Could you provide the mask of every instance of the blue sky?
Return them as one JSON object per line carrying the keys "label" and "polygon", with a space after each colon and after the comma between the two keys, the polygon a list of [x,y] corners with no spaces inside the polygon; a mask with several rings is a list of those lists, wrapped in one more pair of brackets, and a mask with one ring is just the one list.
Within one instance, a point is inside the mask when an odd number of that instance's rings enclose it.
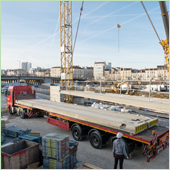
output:
{"label": "blue sky", "polygon": [[[163,65],[165,62],[163,50],[159,43],[158,39],[150,23],[140,2],[141,1],[85,1],[77,39],[74,53],[73,62],[74,65],[87,66],[93,66],[95,61],[102,61],[111,62],[113,67],[124,67],[141,69],[142,68],[154,68],[158,65]],[[49,67],[60,66],[60,46],[59,23],[59,2],[57,1],[8,1],[3,1],[1,4],[1,69],[14,69],[19,68],[19,61],[24,62],[31,62],[34,68],[38,66],[46,68]],[[144,4],[161,39],[166,39],[166,37],[158,1],[144,1]],[[73,42],[74,42],[80,11],[82,1],[72,2],[73,32]],[[119,53],[118,50],[118,32],[117,23],[121,25],[119,32]],[[169,1],[167,1],[167,9],[169,12]]]}

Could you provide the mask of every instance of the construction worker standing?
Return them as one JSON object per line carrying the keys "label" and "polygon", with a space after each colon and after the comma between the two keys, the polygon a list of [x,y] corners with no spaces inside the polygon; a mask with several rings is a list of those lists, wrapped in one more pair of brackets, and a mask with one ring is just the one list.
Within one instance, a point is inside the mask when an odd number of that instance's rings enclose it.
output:
{"label": "construction worker standing", "polygon": [[113,145],[113,155],[115,158],[114,170],[115,169],[117,169],[118,159],[119,161],[120,170],[121,169],[123,169],[123,164],[124,156],[128,159],[129,159],[126,152],[125,148],[125,144],[124,143],[121,139],[123,135],[122,133],[118,132],[117,134],[117,138],[118,139],[114,140]]}

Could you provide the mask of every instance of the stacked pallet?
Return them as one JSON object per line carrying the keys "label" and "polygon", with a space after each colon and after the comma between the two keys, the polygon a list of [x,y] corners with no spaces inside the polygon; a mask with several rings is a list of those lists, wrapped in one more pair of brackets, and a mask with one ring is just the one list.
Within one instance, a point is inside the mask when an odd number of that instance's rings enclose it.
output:
{"label": "stacked pallet", "polygon": [[77,148],[78,144],[76,141],[69,141],[69,136],[67,135],[63,135],[54,133],[50,133],[45,136],[43,136],[42,141],[42,154],[44,158],[43,159],[43,167],[46,169],[70,169],[71,167],[73,168],[77,162],[76,155]]}
{"label": "stacked pallet", "polygon": [[70,165],[69,169],[73,169],[76,165],[77,161],[77,152],[78,142],[74,140],[69,140],[69,151],[70,161]]}

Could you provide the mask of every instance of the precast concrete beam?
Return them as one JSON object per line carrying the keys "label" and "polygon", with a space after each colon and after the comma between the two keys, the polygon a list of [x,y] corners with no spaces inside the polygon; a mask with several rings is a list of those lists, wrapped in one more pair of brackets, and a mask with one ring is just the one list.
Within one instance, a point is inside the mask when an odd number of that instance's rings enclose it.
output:
{"label": "precast concrete beam", "polygon": [[65,94],[70,95],[82,97],[89,98],[93,99],[106,101],[111,102],[127,105],[131,106],[135,106],[135,107],[151,109],[154,111],[162,113],[162,112],[168,114],[169,114],[169,105],[161,103],[148,102],[146,101],[130,99],[131,98],[126,99],[128,98],[115,97],[114,94],[106,94],[90,92],[77,91],[73,91],[61,90],[60,94]]}
{"label": "precast concrete beam", "polygon": [[55,102],[47,100],[41,100],[33,99],[31,100],[20,100],[16,101],[17,104],[22,105],[29,107],[47,111],[48,112],[54,113],[71,118],[89,123],[95,124],[101,126],[102,126],[115,130],[119,130],[125,132],[131,133],[132,134],[136,134],[143,131],[148,128],[148,122],[154,122],[159,120],[154,118],[154,119],[147,117],[118,112],[105,110],[101,110],[93,108],[71,104],[60,102]]}

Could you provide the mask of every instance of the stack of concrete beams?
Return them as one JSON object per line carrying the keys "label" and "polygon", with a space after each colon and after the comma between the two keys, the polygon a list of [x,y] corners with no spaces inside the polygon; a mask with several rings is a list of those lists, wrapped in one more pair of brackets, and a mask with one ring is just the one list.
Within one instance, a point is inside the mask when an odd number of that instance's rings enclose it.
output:
{"label": "stack of concrete beams", "polygon": [[67,135],[63,135],[54,133],[50,133],[45,136],[43,136],[42,141],[42,153],[44,158],[43,159],[43,167],[47,169],[67,169],[74,168],[77,162],[76,155],[78,143],[76,141],[72,140],[69,141],[69,136]]}
{"label": "stack of concrete beams", "polygon": [[18,100],[17,103],[23,105],[33,108],[38,108],[38,109],[47,111],[55,114],[55,113],[63,116],[93,124],[93,123],[97,125],[106,127],[111,129],[115,129],[134,134],[140,133],[146,129],[151,127],[158,123],[158,119],[156,118],[151,118],[139,115],[136,115],[128,113],[113,112],[113,111],[104,110],[92,108],[71,104],[59,102],[55,102],[47,100],[40,100],[34,99],[32,100]]}
{"label": "stack of concrete beams", "polygon": [[60,86],[50,86],[50,99],[51,101],[60,102],[64,102],[64,95],[62,94],[60,94]]}
{"label": "stack of concrete beams", "polygon": [[[60,86],[50,86],[50,99],[51,101],[60,102],[64,102],[65,95],[64,94],[60,94]],[[74,103],[81,105],[84,105],[84,98],[82,97],[73,96],[73,99]]]}

